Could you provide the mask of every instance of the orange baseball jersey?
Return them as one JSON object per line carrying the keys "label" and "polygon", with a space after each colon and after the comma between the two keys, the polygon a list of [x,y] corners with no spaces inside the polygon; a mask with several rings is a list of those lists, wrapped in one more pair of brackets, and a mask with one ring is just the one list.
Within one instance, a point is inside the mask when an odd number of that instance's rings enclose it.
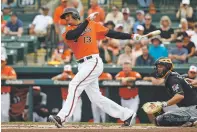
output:
{"label": "orange baseball jersey", "polygon": [[61,6],[59,6],[55,9],[54,16],[53,21],[54,19],[54,23],[58,24],[65,25],[67,24],[66,20],[60,18],[61,15],[63,14],[65,7],[64,7],[60,5]]}
{"label": "orange baseball jersey", "polygon": [[[15,71],[12,67],[8,66],[6,66],[2,69],[1,70],[1,77],[2,75],[9,76],[15,76],[16,77],[17,76]],[[1,89],[1,93],[7,93],[11,91],[11,87],[9,86],[2,86]]]}
{"label": "orange baseball jersey", "polygon": [[66,35],[69,30],[72,30],[76,28],[78,26],[70,26],[72,25],[67,26],[66,30],[67,31],[63,33],[62,36],[64,39],[65,43],[69,44],[68,45],[72,50],[77,60],[78,60],[86,56],[88,56],[94,54],[98,54],[99,52],[98,47],[97,40],[102,39],[104,38],[107,33],[109,29],[105,27],[99,23],[92,21],[90,21],[88,25],[84,31],[78,39],[79,40],[68,40],[66,39]]}
{"label": "orange baseball jersey", "polygon": [[[68,88],[61,88],[62,99],[65,100],[66,100],[68,93]],[[63,81],[68,80],[67,76],[63,75],[61,79]],[[70,78],[74,78],[74,76],[75,76],[72,72],[68,74],[72,77]]]}
{"label": "orange baseball jersey", "polygon": [[88,15],[90,15],[90,14],[95,12],[99,12],[99,13],[96,17],[94,21],[99,22],[104,22],[105,18],[105,13],[103,9],[99,6],[94,7],[96,8],[90,8],[88,11]]}
{"label": "orange baseball jersey", "polygon": [[[99,76],[99,80],[112,80],[112,75],[110,73],[106,73],[104,72]],[[101,91],[102,95],[105,95],[105,89],[104,88],[100,88],[100,93]]]}
{"label": "orange baseball jersey", "polygon": [[[125,87],[126,88],[122,87],[124,88],[120,88],[119,91],[119,96],[123,98],[127,98],[125,99],[136,97],[134,96],[138,95],[138,88],[133,88],[129,89]],[[130,71],[129,75],[125,75],[125,73],[126,72],[122,71],[120,72],[116,75],[116,79],[118,77],[132,77],[141,78],[141,76],[138,72],[132,71]]]}

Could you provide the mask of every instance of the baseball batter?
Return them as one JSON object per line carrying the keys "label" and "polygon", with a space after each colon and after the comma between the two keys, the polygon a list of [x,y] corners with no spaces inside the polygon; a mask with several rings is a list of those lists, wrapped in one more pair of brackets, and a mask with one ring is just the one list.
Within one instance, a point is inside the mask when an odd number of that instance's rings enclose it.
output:
{"label": "baseball batter", "polygon": [[180,107],[177,109],[172,111],[166,112],[163,114],[156,117],[155,121],[157,126],[181,126],[190,127],[196,125],[197,125],[197,95],[196,91],[194,91],[193,87],[180,75],[176,72],[173,71],[173,66],[172,61],[168,58],[161,58],[156,61],[155,65],[156,73],[159,79],[160,78],[164,78],[165,80],[165,86],[168,92],[171,97],[172,98],[167,101],[162,103],[163,108],[167,107],[168,106],[177,105]]}
{"label": "baseball batter", "polygon": [[98,46],[96,41],[103,38],[106,36],[111,38],[122,39],[132,39],[139,40],[140,36],[136,34],[131,34],[116,32],[105,27],[99,23],[95,22],[94,19],[96,18],[97,12],[89,15],[84,22],[81,23],[79,14],[77,10],[73,8],[66,8],[63,14],[61,15],[61,19],[65,19],[69,24],[66,28],[66,31],[62,31],[62,36],[65,42],[72,50],[77,60],[78,64],[78,72],[74,78],[73,78],[69,84],[68,94],[67,99],[62,108],[56,116],[49,116],[49,120],[54,123],[58,128],[62,127],[62,123],[73,114],[78,98],[84,90],[87,94],[91,102],[95,104],[106,113],[115,118],[119,118],[124,122],[123,126],[130,126],[134,124],[136,113],[131,110],[132,109],[125,108],[119,105],[107,98],[103,96],[99,90],[98,78],[101,74],[103,70],[103,64],[102,60],[99,56]]}

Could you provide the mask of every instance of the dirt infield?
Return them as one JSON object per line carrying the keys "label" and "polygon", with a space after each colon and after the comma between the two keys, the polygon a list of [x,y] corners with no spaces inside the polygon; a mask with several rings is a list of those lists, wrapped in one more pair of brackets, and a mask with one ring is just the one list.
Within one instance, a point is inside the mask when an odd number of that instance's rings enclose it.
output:
{"label": "dirt infield", "polygon": [[197,128],[195,127],[190,128],[176,127],[158,127],[150,125],[139,125],[131,127],[121,127],[120,124],[109,124],[111,123],[105,124],[65,124],[63,128],[57,129],[53,124],[49,123],[45,124],[35,123],[31,124],[19,123],[4,124],[4,122],[1,126],[1,128],[2,132],[40,132],[38,131],[47,132],[197,132]]}

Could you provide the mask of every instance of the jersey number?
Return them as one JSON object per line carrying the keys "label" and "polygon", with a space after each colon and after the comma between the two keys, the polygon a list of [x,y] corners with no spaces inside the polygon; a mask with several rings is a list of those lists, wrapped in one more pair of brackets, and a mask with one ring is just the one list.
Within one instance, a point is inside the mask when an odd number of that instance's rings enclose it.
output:
{"label": "jersey number", "polygon": [[91,43],[91,37],[89,36],[85,36],[84,39],[84,43]]}

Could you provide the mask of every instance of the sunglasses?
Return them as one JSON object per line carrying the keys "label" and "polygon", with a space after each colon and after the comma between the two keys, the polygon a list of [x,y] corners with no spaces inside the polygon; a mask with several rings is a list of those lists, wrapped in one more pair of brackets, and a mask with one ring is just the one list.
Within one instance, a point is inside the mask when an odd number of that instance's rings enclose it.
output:
{"label": "sunglasses", "polygon": [[196,74],[196,72],[192,72],[190,71],[191,74]]}

